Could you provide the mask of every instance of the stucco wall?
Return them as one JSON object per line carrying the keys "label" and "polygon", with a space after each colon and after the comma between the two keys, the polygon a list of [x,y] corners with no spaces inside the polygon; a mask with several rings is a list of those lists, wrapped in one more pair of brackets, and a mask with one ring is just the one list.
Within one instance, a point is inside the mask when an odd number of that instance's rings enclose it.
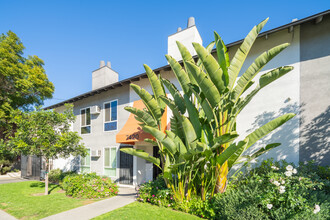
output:
{"label": "stucco wall", "polygon": [[313,21],[306,23],[301,26],[300,36],[301,46],[300,54],[301,64],[301,82],[300,89],[301,93],[300,97],[301,107],[300,159],[302,161],[315,160],[318,164],[325,165],[330,165],[330,15],[323,17],[323,21],[317,24]]}

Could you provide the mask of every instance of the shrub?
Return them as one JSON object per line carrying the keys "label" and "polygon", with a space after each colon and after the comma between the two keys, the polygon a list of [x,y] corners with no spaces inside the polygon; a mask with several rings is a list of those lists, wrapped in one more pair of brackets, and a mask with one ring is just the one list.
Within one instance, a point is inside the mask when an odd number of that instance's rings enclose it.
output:
{"label": "shrub", "polygon": [[72,175],[77,173],[75,171],[71,171],[63,172],[61,169],[57,168],[59,169],[54,169],[49,172],[49,177],[48,177],[50,182],[54,183],[58,183],[62,182],[62,180],[68,175]]}
{"label": "shrub", "polygon": [[66,195],[74,197],[83,198],[101,198],[114,196],[118,193],[118,189],[117,185],[113,183],[111,179],[107,177],[101,177],[93,173],[88,174],[74,174],[68,175],[63,179],[62,188],[66,191]]}
{"label": "shrub", "polygon": [[4,159],[0,159],[0,174],[2,175],[7,173],[11,171],[13,163],[14,162],[9,161],[11,160]]}
{"label": "shrub", "polygon": [[162,177],[155,180],[141,185],[138,194],[138,201],[151,203],[159,206],[163,206],[186,212],[201,217],[209,219],[239,219],[243,220],[258,219],[329,219],[330,214],[329,179],[329,167],[325,167],[317,166],[312,163],[302,164],[296,169],[293,165],[284,161],[276,162],[272,160],[266,160],[258,167],[246,173],[231,179],[231,183],[225,193],[217,195],[213,198],[203,201],[199,198],[194,197],[190,201],[178,202],[174,199],[172,192],[166,186]]}

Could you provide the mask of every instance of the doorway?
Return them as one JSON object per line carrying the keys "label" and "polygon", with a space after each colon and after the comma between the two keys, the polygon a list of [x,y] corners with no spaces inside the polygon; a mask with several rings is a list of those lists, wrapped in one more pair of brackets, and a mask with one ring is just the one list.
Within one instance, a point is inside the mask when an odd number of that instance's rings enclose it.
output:
{"label": "doorway", "polygon": [[[119,182],[120,184],[133,185],[133,156],[120,151],[120,161],[119,178]],[[125,147],[120,147],[121,149],[124,148],[132,148],[132,146],[123,146]]]}

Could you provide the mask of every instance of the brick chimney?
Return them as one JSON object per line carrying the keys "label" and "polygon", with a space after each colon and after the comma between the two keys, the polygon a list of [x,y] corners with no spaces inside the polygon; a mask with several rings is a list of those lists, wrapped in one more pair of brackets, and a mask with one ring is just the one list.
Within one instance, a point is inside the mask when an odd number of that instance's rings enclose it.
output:
{"label": "brick chimney", "polygon": [[92,90],[93,90],[118,82],[118,73],[111,69],[111,64],[109,60],[107,63],[107,65],[106,66],[104,61],[100,61],[100,67],[96,70],[92,72]]}
{"label": "brick chimney", "polygon": [[192,42],[196,42],[202,44],[202,39],[196,26],[194,17],[190,17],[188,20],[187,28],[182,30],[180,26],[177,30],[177,32],[169,36],[168,37],[168,54],[177,60],[182,60],[182,59],[181,55],[177,47],[176,41],[178,41],[187,47],[187,48],[192,55],[193,56],[197,54],[194,49],[192,45]]}

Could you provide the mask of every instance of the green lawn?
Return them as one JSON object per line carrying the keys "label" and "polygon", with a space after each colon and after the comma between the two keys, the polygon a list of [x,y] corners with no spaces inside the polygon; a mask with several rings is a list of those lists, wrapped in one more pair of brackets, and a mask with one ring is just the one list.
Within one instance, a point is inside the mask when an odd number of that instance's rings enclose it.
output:
{"label": "green lawn", "polygon": [[93,219],[95,220],[114,219],[135,219],[152,220],[156,219],[159,220],[178,219],[182,220],[199,219],[198,217],[181,212],[175,211],[168,208],[163,208],[145,203],[135,202],[115,210],[97,217]]}
{"label": "green lawn", "polygon": [[42,195],[44,192],[44,184],[40,182],[36,181],[25,181],[16,183],[0,184],[0,208],[10,214],[20,219],[22,218],[27,219],[38,219],[58,213],[91,203],[95,200],[76,199],[68,197],[65,194],[58,185],[49,185],[50,195]]}

